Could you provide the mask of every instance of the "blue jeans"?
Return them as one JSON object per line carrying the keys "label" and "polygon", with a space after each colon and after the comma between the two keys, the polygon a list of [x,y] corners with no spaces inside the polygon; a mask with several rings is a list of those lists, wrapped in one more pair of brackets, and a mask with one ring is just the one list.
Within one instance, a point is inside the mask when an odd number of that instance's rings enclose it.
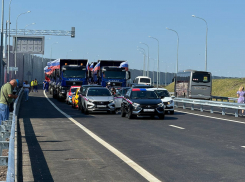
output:
{"label": "blue jeans", "polygon": [[29,96],[29,90],[24,90],[25,100],[28,100]]}
{"label": "blue jeans", "polygon": [[8,105],[0,103],[0,125],[2,121],[5,121],[9,119],[9,109]]}

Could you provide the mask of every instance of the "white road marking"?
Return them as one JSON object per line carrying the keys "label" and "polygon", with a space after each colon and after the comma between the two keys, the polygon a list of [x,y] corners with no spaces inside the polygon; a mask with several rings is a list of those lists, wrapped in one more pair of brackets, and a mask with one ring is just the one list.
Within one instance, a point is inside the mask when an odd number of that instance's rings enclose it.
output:
{"label": "white road marking", "polygon": [[173,125],[169,125],[169,126],[174,127],[180,129],[186,129],[178,126]]}
{"label": "white road marking", "polygon": [[240,146],[243,148],[245,148],[245,146]]}
{"label": "white road marking", "polygon": [[44,94],[48,101],[61,113],[65,116],[71,121],[79,127],[85,132],[110,151],[122,160],[132,168],[136,171],[147,180],[149,181],[160,182],[160,180],[155,177],[147,171],[132,160],[122,153],[112,146],[92,132],[74,119],[70,116],[58,108],[47,96],[45,92],[44,93]]}
{"label": "white road marking", "polygon": [[178,110],[175,111],[188,114],[199,116],[210,118],[215,119],[221,120],[228,121],[236,123],[245,124],[245,122],[244,122],[233,120],[221,118],[208,116],[199,114],[192,113],[180,111]]}

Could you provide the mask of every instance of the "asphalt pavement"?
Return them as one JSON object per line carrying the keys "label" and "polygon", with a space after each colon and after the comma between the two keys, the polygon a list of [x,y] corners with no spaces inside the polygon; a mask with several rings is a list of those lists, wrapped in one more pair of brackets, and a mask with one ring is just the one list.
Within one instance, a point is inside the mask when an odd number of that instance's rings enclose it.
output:
{"label": "asphalt pavement", "polygon": [[139,181],[147,181],[143,174],[134,169],[127,163],[103,146],[80,127],[77,126],[80,124],[119,151],[160,181],[244,181],[245,177],[245,156],[245,140],[245,127],[244,118],[236,118],[232,115],[228,115],[222,116],[218,111],[211,115],[208,111],[203,112],[197,111],[185,110],[178,108],[174,115],[166,115],[164,120],[146,118],[148,117],[130,120],[126,118],[122,118],[120,114],[92,113],[86,116],[76,109],[72,108],[63,102],[59,102],[47,94],[51,102],[63,112],[67,114],[66,116],[54,107],[47,99],[41,91],[37,93],[31,93],[28,101],[22,101],[20,112],[20,121],[22,134],[23,164],[23,177],[24,181]]}

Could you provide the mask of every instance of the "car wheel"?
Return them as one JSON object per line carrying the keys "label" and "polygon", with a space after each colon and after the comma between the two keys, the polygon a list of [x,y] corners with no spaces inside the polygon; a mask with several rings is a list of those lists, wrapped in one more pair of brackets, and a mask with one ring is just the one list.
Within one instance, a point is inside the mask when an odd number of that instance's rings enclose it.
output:
{"label": "car wheel", "polygon": [[115,114],[116,114],[116,111],[113,111],[110,113]]}
{"label": "car wheel", "polygon": [[159,117],[158,115],[159,119],[164,119],[165,117],[165,115],[159,115]]}
{"label": "car wheel", "polygon": [[84,109],[84,114],[87,115],[89,114],[89,112],[87,108]]}
{"label": "car wheel", "polygon": [[170,114],[173,115],[174,113],[174,111],[170,111]]}
{"label": "car wheel", "polygon": [[126,113],[124,112],[124,108],[122,106],[121,111],[121,117],[125,117]]}
{"label": "car wheel", "polygon": [[55,100],[56,96],[53,92],[53,97]]}
{"label": "car wheel", "polygon": [[82,105],[81,108],[81,113],[84,113],[84,109]]}
{"label": "car wheel", "polygon": [[128,113],[128,119],[133,119],[133,116],[130,110]]}

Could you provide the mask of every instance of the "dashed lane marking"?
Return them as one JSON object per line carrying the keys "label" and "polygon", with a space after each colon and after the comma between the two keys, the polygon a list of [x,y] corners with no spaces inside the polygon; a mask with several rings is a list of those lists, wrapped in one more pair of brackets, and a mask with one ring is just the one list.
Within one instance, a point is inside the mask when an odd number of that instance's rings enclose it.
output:
{"label": "dashed lane marking", "polygon": [[122,160],[137,172],[147,180],[149,181],[160,182],[160,180],[155,177],[147,171],[132,160],[122,153],[115,148],[99,137],[91,131],[78,122],[70,116],[58,108],[47,96],[45,92],[44,93],[44,94],[47,99],[59,112],[65,116],[71,121],[79,127],[90,136],[93,138],[102,145],[109,150],[118,157]]}
{"label": "dashed lane marking", "polygon": [[180,129],[186,129],[178,126],[173,125],[169,125],[169,126]]}

